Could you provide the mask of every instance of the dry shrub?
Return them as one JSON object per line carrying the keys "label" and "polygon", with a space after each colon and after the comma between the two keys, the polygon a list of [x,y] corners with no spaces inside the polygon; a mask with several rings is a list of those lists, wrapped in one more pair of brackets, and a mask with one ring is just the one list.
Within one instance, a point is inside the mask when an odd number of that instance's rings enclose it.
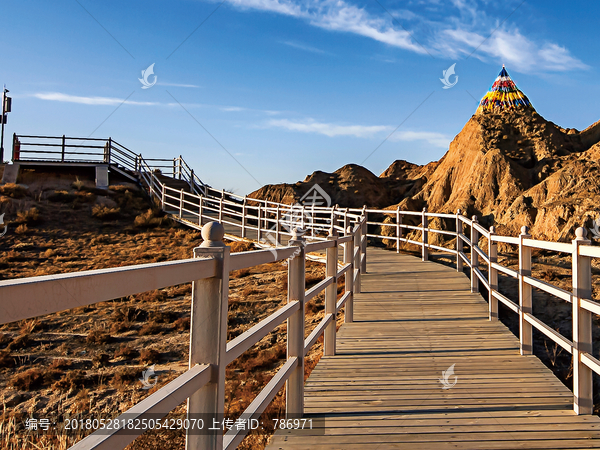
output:
{"label": "dry shrub", "polygon": [[15,233],[19,235],[23,235],[27,233],[28,232],[28,228],[26,224],[21,224],[16,228]]}
{"label": "dry shrub", "polygon": [[12,340],[12,342],[8,345],[7,350],[12,351],[23,349],[25,348],[32,343],[32,341],[29,337],[28,335],[21,335]]}
{"label": "dry shrub", "polygon": [[255,247],[253,243],[248,241],[235,241],[237,242],[233,242],[230,246],[230,252],[233,253],[251,251],[255,250]]}
{"label": "dry shrub", "polygon": [[130,385],[133,381],[137,381],[137,380],[141,375],[141,370],[136,368],[130,367],[122,367],[117,370],[113,376],[112,381],[113,386],[120,388],[124,388]]}
{"label": "dry shrub", "polygon": [[311,301],[306,304],[305,310],[307,314],[317,314],[320,309],[320,307],[313,302]]}
{"label": "dry shrub", "polygon": [[126,321],[130,322],[135,321],[143,321],[147,320],[148,316],[147,311],[133,307],[121,306],[115,308],[112,315],[112,319],[116,321]]}
{"label": "dry shrub", "polygon": [[19,199],[25,197],[27,194],[27,189],[23,186],[13,183],[6,183],[0,187],[0,194],[10,197],[14,199]]}
{"label": "dry shrub", "polygon": [[254,373],[258,370],[268,370],[272,368],[276,362],[286,356],[286,344],[280,343],[273,346],[271,349],[263,351],[241,363],[241,368],[250,373]]}
{"label": "dry shrub", "polygon": [[138,330],[138,334],[142,336],[160,334],[162,330],[161,326],[155,322],[148,322]]}
{"label": "dry shrub", "polygon": [[78,190],[82,190],[80,189],[84,186],[84,182],[82,181],[81,181],[77,176],[76,179],[72,184],[73,187]]}
{"label": "dry shrub", "polygon": [[87,342],[93,344],[97,345],[109,343],[111,339],[111,337],[109,334],[102,330],[98,329],[94,330],[92,330],[88,335],[86,339]]}
{"label": "dry shrub", "polygon": [[26,211],[21,211],[17,212],[17,219],[13,222],[16,224],[37,224],[40,220],[39,211],[35,206]]}
{"label": "dry shrub", "polygon": [[104,353],[100,353],[95,355],[92,357],[92,365],[94,368],[98,368],[108,366],[110,363],[110,358],[108,354]]}
{"label": "dry shrub", "polygon": [[49,367],[52,369],[60,370],[65,369],[71,366],[72,365],[72,361],[62,358],[57,358],[52,361]]}
{"label": "dry shrub", "polygon": [[90,192],[83,191],[79,191],[76,195],[75,202],[80,204],[87,203],[93,203],[95,202],[97,197],[94,193]]}
{"label": "dry shrub", "polygon": [[44,324],[40,321],[37,319],[32,319],[27,321],[23,321],[20,328],[20,334],[23,335],[27,335],[34,332],[40,331],[44,329]]}
{"label": "dry shrub", "polygon": [[0,368],[10,368],[16,366],[15,361],[13,357],[11,355],[9,351],[1,351],[0,354]]}
{"label": "dry shrub", "polygon": [[323,276],[321,275],[314,274],[310,273],[312,274],[306,274],[306,278],[305,282],[307,287],[311,287],[308,285],[313,285],[323,280]]}
{"label": "dry shrub", "polygon": [[118,333],[129,330],[133,324],[129,321],[125,320],[126,321],[121,321],[113,322],[110,329],[111,333]]}
{"label": "dry shrub", "polygon": [[154,349],[145,349],[140,352],[139,362],[142,364],[152,364],[157,362],[160,358],[160,352]]}
{"label": "dry shrub", "polygon": [[69,191],[63,190],[55,190],[55,191],[47,196],[47,199],[52,202],[69,203],[70,203],[75,200],[76,196],[77,195],[67,192]]}
{"label": "dry shrub", "polygon": [[121,209],[117,207],[115,208],[110,208],[105,205],[94,205],[92,209],[92,216],[99,219],[104,220],[111,220],[119,218],[121,215]]}
{"label": "dry shrub", "polygon": [[82,370],[70,370],[63,375],[59,380],[52,385],[53,389],[64,391],[69,391],[84,387],[85,383],[85,372]]}
{"label": "dry shrub", "polygon": [[132,359],[138,356],[139,352],[135,349],[128,345],[124,344],[119,348],[119,349],[115,351],[114,356],[114,358],[117,358],[122,357],[128,359]]}
{"label": "dry shrub", "polygon": [[39,255],[45,258],[50,258],[58,255],[60,253],[55,249],[51,249],[49,248],[44,252]]}
{"label": "dry shrub", "polygon": [[231,272],[230,276],[233,278],[242,278],[247,276],[251,274],[251,272],[249,268],[243,268],[245,269],[241,269]]}
{"label": "dry shrub", "polygon": [[253,295],[256,295],[261,293],[261,291],[260,291],[253,286],[246,286],[242,292],[242,295],[246,297]]}
{"label": "dry shrub", "polygon": [[189,331],[190,329],[190,324],[191,322],[190,317],[181,317],[175,321],[173,325],[174,329],[178,330],[179,331]]}
{"label": "dry shrub", "polygon": [[5,333],[0,333],[0,346],[3,346],[8,344],[11,340],[9,335]]}
{"label": "dry shrub", "polygon": [[160,310],[152,313],[152,319],[157,323],[167,323],[167,324],[175,322],[178,318],[179,314],[173,311],[160,311]]}
{"label": "dry shrub", "polygon": [[19,390],[25,390],[27,391],[41,387],[43,385],[44,377],[43,373],[39,369],[35,368],[31,368],[15,375],[9,380],[8,384],[9,386]]}
{"label": "dry shrub", "polygon": [[134,226],[140,228],[154,228],[164,226],[168,226],[172,225],[171,219],[164,215],[161,210],[153,209],[149,209],[145,212],[135,217],[134,222]]}

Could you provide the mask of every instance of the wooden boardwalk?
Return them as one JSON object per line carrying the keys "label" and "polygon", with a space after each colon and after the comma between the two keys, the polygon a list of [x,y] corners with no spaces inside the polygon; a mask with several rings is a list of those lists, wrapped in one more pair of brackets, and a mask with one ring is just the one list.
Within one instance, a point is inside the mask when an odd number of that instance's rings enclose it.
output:
{"label": "wooden boardwalk", "polygon": [[[325,417],[325,429],[299,433],[279,430],[273,437],[268,449],[449,449],[569,449],[600,448],[600,419],[596,416],[575,415],[573,411],[573,394],[535,356],[519,356],[517,338],[501,323],[488,321],[487,304],[480,295],[470,293],[469,279],[454,269],[434,262],[422,262],[417,258],[369,247],[367,273],[362,279],[362,292],[355,297],[355,323],[343,325],[339,331],[336,356],[322,358],[306,382],[305,394],[306,418]],[[455,374],[447,379],[453,387],[444,390],[439,378],[453,363]]]}

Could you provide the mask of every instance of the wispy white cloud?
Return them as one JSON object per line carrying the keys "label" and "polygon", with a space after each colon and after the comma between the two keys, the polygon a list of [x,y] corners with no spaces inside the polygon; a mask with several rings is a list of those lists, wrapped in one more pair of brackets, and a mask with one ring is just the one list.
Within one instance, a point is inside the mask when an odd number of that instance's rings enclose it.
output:
{"label": "wispy white cloud", "polygon": [[300,43],[292,41],[283,41],[282,44],[301,50],[319,54],[331,54],[323,50],[310,46]]}
{"label": "wispy white cloud", "polygon": [[424,141],[433,146],[447,149],[452,139],[452,137],[436,132],[416,131],[404,130],[402,131],[398,131],[390,137],[390,141]]}
{"label": "wispy white cloud", "polygon": [[[321,134],[329,137],[348,136],[352,136],[360,138],[381,138],[395,128],[387,125],[343,125],[316,121],[313,119],[300,120],[278,119],[273,119],[267,122],[266,126],[287,129],[285,130],[307,133]],[[446,148],[447,149],[453,137],[437,132],[406,130],[398,130],[388,139],[391,141],[422,141],[434,147]]]}
{"label": "wispy white cloud", "polygon": [[314,26],[328,30],[353,33],[374,39],[381,42],[418,53],[426,53],[425,49],[415,42],[409,33],[405,30],[397,30],[388,17],[373,16],[363,9],[345,2],[344,0],[326,0],[322,1],[306,0],[228,0],[231,4],[242,9],[253,9],[272,12],[304,19]]}
{"label": "wispy white cloud", "polygon": [[281,114],[281,111],[269,110],[256,109],[237,106],[216,106],[220,111],[227,112],[257,112],[262,114],[271,115],[269,116]]}
{"label": "wispy white cloud", "polygon": [[43,100],[54,101],[92,105],[115,105],[124,104],[150,106],[159,105],[161,103],[153,102],[142,102],[111,97],[101,97],[95,96],[91,97],[87,96],[78,96],[57,92],[48,92],[44,93],[34,93],[32,96]]}
{"label": "wispy white cloud", "polygon": [[[40,92],[31,94],[30,96],[47,101],[54,101],[90,105],[99,106],[127,104],[128,105],[150,106],[173,107],[179,107],[181,104],[174,102],[158,102],[138,101],[113,97],[93,96],[80,96],[57,92]],[[181,103],[186,107],[214,108],[224,112],[257,112],[269,116],[281,114],[281,111],[255,109],[236,106],[228,106],[214,105],[195,103]]]}
{"label": "wispy white cloud", "polygon": [[186,84],[172,83],[158,82],[155,84],[165,86],[181,87],[184,88],[200,88],[202,87],[197,85],[191,84]]}
{"label": "wispy white cloud", "polygon": [[[575,56],[564,46],[548,40],[531,38],[524,35],[513,19],[501,24],[510,11],[520,6],[520,0],[509,0],[497,8],[487,0],[453,0],[445,3],[429,1],[437,10],[426,16],[423,11],[430,10],[419,3],[419,10],[415,12],[406,9],[388,10],[402,26],[395,21],[384,11],[378,8],[368,11],[343,0],[229,0],[230,4],[244,10],[260,10],[294,17],[305,21],[316,27],[334,31],[357,34],[401,49],[420,54],[429,54],[448,59],[464,58],[474,52],[473,56],[483,60],[492,60],[509,64],[511,69],[522,72],[536,73],[542,71],[563,71],[585,69],[589,67]],[[285,43],[309,51],[319,50],[302,48],[303,44],[294,45]]]}
{"label": "wispy white cloud", "polygon": [[291,131],[295,131],[307,133],[315,133],[325,135],[331,137],[341,136],[370,137],[378,133],[385,131],[389,131],[392,127],[386,126],[343,125],[318,122],[312,119],[301,121],[293,121],[286,119],[272,119],[267,124],[268,127],[277,127],[286,129]]}

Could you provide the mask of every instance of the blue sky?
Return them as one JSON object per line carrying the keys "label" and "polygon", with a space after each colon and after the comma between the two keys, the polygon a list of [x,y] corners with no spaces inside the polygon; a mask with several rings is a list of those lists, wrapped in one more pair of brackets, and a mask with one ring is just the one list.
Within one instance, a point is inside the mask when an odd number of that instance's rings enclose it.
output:
{"label": "blue sky", "polygon": [[[503,64],[542,116],[562,126],[582,129],[600,119],[598,77],[600,46],[596,30],[600,6],[597,2],[433,0],[398,1],[392,0],[336,1],[287,0],[165,1],[61,0],[56,2],[3,0],[2,9],[0,83],[6,83],[14,102],[5,133],[109,137],[145,156],[169,158],[181,154],[206,183],[244,195],[267,183],[296,182],[316,170],[333,171],[348,163],[360,163],[378,175],[397,158],[421,164],[441,158],[453,138],[472,115]],[[155,86],[142,90],[141,72],[154,62]],[[451,88],[443,89],[442,72],[454,63],[457,78],[450,76]]]}

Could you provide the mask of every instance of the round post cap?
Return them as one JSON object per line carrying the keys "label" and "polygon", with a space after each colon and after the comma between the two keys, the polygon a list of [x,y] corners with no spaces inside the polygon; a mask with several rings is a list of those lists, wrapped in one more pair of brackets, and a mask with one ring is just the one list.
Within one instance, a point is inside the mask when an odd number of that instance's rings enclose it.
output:
{"label": "round post cap", "polygon": [[206,224],[202,227],[201,234],[203,241],[200,246],[205,248],[208,247],[225,247],[223,239],[225,232],[223,225],[218,222],[213,221]]}

